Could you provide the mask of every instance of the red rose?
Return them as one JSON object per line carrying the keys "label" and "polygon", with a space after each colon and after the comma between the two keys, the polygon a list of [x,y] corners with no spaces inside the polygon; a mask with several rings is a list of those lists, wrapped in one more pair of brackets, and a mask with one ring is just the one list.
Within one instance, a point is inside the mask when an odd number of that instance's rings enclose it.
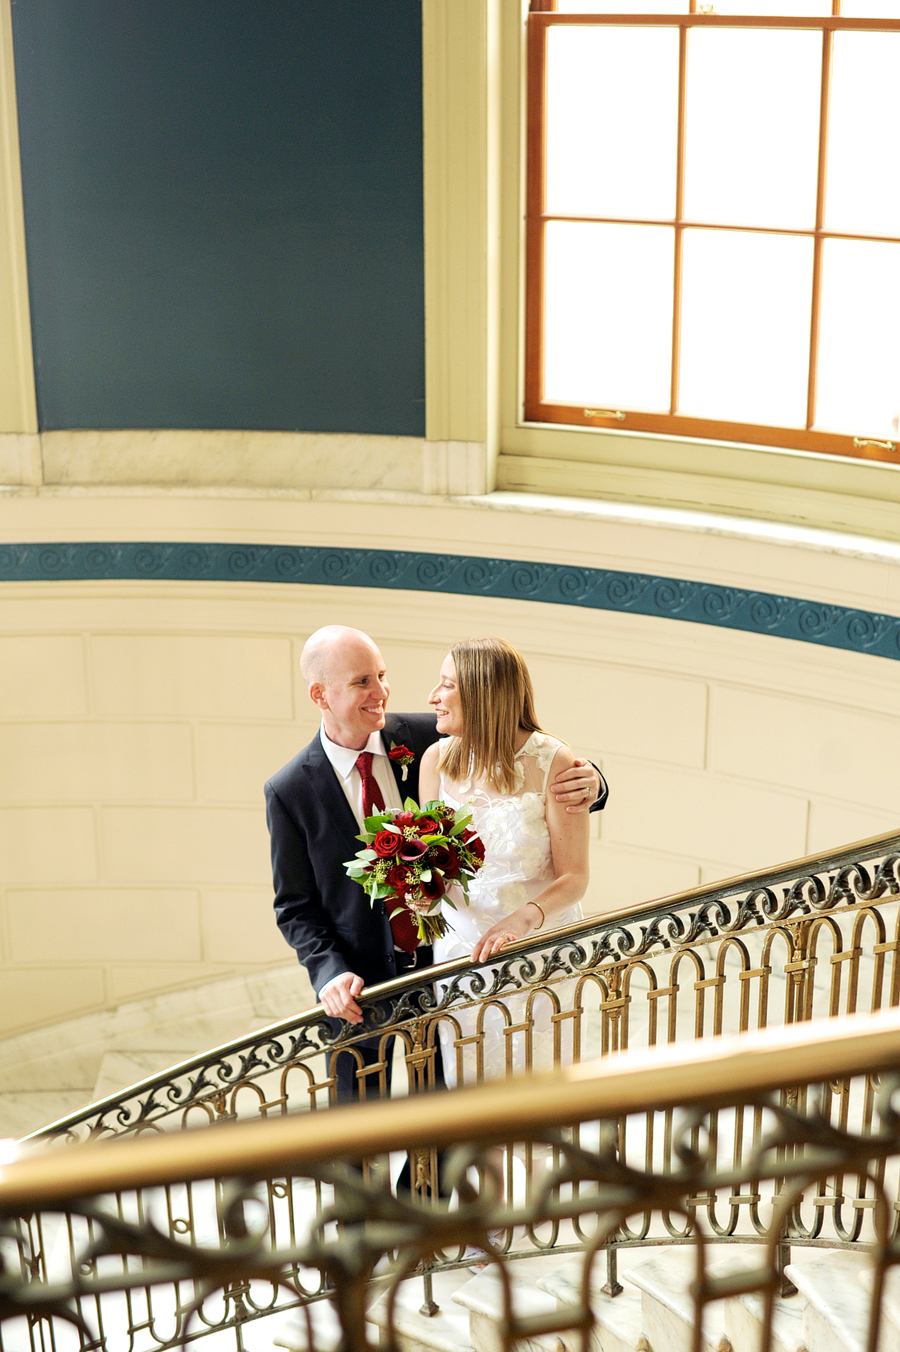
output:
{"label": "red rose", "polygon": [[470,827],[465,827],[462,833],[462,841],[466,843],[476,836],[476,833],[474,829]]}
{"label": "red rose", "polygon": [[399,744],[392,747],[388,754],[390,760],[408,764],[412,762],[414,756],[410,749],[403,744]]}
{"label": "red rose", "polygon": [[400,842],[399,847],[399,855],[402,860],[406,862],[414,862],[419,860],[427,853],[428,847],[419,839],[415,839],[409,840],[397,838]]}
{"label": "red rose", "polygon": [[453,817],[442,820],[440,823],[440,829],[443,834],[449,836],[454,826],[454,822]]}
{"label": "red rose", "polygon": [[438,832],[439,828],[437,822],[430,818],[422,818],[415,822],[415,828],[420,836],[430,835]]}
{"label": "red rose", "polygon": [[422,879],[419,885],[423,897],[431,901],[439,899],[444,894],[444,882],[440,875],[436,871],[432,871],[430,879],[426,881]]}
{"label": "red rose", "polygon": [[478,835],[473,835],[471,839],[466,842],[466,848],[482,862],[485,857],[485,848],[483,843]]}
{"label": "red rose", "polygon": [[387,830],[381,830],[375,836],[372,846],[379,857],[386,858],[396,855],[402,842],[402,837],[395,832]]}
{"label": "red rose", "polygon": [[436,845],[431,848],[431,859],[434,867],[439,868],[446,878],[455,878],[459,872],[459,859],[456,851],[441,845]]}
{"label": "red rose", "polygon": [[412,871],[404,864],[400,863],[394,865],[388,872],[386,881],[393,890],[399,894],[406,888],[412,877]]}
{"label": "red rose", "polygon": [[396,825],[402,829],[413,825],[415,820],[412,812],[403,812],[396,815],[393,820]]}

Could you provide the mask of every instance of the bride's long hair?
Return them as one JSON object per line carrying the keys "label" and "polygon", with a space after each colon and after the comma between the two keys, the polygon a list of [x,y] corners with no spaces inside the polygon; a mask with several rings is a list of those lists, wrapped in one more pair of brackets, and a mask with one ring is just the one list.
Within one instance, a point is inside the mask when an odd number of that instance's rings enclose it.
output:
{"label": "bride's long hair", "polygon": [[441,773],[451,782],[460,783],[473,779],[482,780],[500,793],[510,793],[516,789],[515,756],[520,734],[542,731],[535,717],[532,683],[527,667],[520,653],[505,640],[491,637],[463,641],[452,647],[451,654],[455,667],[463,721],[462,735],[451,737],[442,747],[438,762]]}

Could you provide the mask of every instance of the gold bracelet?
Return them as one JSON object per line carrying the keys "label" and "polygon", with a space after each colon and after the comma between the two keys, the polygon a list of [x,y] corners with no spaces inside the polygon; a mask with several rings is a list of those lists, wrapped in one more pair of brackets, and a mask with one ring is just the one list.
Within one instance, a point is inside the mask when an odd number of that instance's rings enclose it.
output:
{"label": "gold bracelet", "polygon": [[530,901],[526,904],[534,905],[538,909],[541,916],[541,922],[534,930],[538,930],[542,928],[545,922],[545,914],[541,906],[535,901]]}

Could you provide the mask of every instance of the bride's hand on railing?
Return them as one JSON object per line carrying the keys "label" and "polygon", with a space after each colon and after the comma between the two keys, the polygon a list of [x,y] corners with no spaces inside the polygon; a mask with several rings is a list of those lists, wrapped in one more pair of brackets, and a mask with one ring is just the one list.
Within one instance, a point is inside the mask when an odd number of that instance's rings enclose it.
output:
{"label": "bride's hand on railing", "polygon": [[509,944],[514,943],[528,936],[533,930],[541,928],[544,916],[535,903],[529,902],[522,907],[506,916],[482,935],[473,948],[472,961],[477,963],[487,960]]}

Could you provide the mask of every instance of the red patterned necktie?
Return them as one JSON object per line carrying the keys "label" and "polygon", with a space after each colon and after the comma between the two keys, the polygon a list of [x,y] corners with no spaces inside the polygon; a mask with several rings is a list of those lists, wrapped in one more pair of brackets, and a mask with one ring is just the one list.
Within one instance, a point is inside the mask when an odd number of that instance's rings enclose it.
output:
{"label": "red patterned necktie", "polygon": [[[381,789],[373,773],[373,753],[364,750],[358,757],[356,763],[362,782],[362,816],[366,818],[385,809],[385,803]],[[395,946],[407,953],[415,952],[419,943],[417,930],[408,908],[404,907],[390,919]]]}

